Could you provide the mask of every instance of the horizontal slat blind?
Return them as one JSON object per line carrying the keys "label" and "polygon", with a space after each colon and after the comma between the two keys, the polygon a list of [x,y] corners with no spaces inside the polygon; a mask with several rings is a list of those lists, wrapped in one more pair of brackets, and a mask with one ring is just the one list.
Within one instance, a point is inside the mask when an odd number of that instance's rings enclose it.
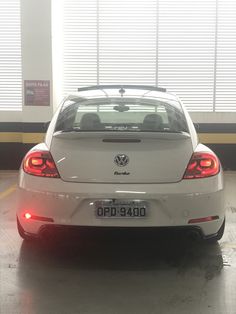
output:
{"label": "horizontal slat blind", "polygon": [[216,83],[216,111],[236,111],[236,0],[218,0],[218,18],[217,41]]}
{"label": "horizontal slat blind", "polygon": [[164,87],[180,96],[187,108],[191,111],[236,111],[236,0],[119,0],[64,0],[64,57],[63,61],[64,71],[64,93],[76,91],[77,87],[98,84],[135,84],[156,85]]}
{"label": "horizontal slat blind", "polygon": [[99,83],[104,84],[146,84],[155,85],[156,73],[156,20],[157,0],[99,0]]}
{"label": "horizontal slat blind", "polygon": [[20,0],[1,0],[0,3],[0,110],[20,110],[22,106],[22,85],[21,62],[21,44],[20,21]]}
{"label": "horizontal slat blind", "polygon": [[64,75],[63,79],[64,83],[64,93],[69,93],[77,90],[79,86],[97,85],[97,0],[64,0],[64,57],[63,63],[64,71]]}
{"label": "horizontal slat blind", "polygon": [[215,0],[159,0],[159,22],[158,45],[158,79],[159,85],[177,93],[189,110],[194,111],[212,111],[213,107],[213,94],[215,43],[215,20],[216,4]]}

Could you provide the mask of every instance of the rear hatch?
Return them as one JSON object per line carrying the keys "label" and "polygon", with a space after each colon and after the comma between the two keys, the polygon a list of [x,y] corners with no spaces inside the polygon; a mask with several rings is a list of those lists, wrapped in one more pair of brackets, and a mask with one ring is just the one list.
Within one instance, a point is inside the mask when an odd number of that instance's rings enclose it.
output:
{"label": "rear hatch", "polygon": [[[109,96],[109,90],[103,91],[107,97],[88,99],[79,97],[71,98],[65,101],[58,118],[50,149],[62,180],[72,182],[127,183],[159,183],[176,182],[181,180],[193,152],[192,143],[184,113],[179,102],[165,98],[165,92],[146,97],[149,92],[143,90],[142,95],[134,97],[133,92],[129,94],[128,90],[120,89],[121,96]],[[116,163],[120,158],[122,164]]]}
{"label": "rear hatch", "polygon": [[[152,133],[136,136],[113,134],[108,135],[101,132],[95,134],[61,133],[54,135],[51,148],[51,153],[56,164],[62,180],[72,182],[126,183],[160,183],[177,182],[181,180],[193,152],[191,137],[187,134],[159,134]],[[124,165],[118,165],[120,160]]]}

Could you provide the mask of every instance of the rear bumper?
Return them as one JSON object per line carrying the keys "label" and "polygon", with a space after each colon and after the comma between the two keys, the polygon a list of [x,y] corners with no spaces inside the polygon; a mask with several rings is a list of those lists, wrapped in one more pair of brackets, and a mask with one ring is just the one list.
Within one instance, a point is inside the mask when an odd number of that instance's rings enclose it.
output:
{"label": "rear bumper", "polygon": [[[51,179],[34,177],[21,172],[20,177],[18,193],[19,198],[18,203],[17,215],[20,223],[25,231],[30,234],[39,234],[43,228],[61,228],[74,227],[78,226],[83,227],[142,228],[165,227],[183,227],[193,229],[200,229],[203,237],[211,236],[217,233],[223,222],[224,218],[224,203],[222,174],[207,179],[189,180],[182,180],[181,182],[169,184],[110,184],[72,183],[64,182],[60,179]],[[148,202],[149,206],[149,210],[148,217],[137,219],[111,218],[99,219],[95,217],[94,201],[104,199],[111,199],[144,200]],[[53,223],[37,220],[26,220],[23,215],[28,211],[34,216],[45,217],[53,219]],[[212,221],[195,224],[189,224],[190,219],[204,218],[209,216],[217,216],[220,218]]]}
{"label": "rear bumper", "polygon": [[50,240],[59,239],[69,239],[77,237],[84,238],[89,238],[96,239],[100,237],[111,240],[126,236],[128,239],[132,239],[134,237],[137,241],[139,237],[142,239],[149,238],[153,239],[160,238],[169,238],[174,239],[184,237],[184,239],[197,240],[209,240],[217,236],[219,232],[209,235],[205,235],[202,230],[199,226],[189,226],[167,227],[135,227],[131,228],[127,227],[93,227],[77,226],[59,225],[45,224],[40,227],[37,234],[34,234],[27,232],[24,233],[31,238],[40,239]]}

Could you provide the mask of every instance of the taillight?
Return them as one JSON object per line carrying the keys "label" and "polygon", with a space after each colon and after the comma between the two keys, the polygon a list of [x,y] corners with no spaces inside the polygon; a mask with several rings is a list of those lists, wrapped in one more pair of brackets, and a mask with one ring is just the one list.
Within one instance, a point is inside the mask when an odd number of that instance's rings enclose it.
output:
{"label": "taillight", "polygon": [[54,220],[53,219],[48,217],[40,216],[33,215],[28,212],[27,212],[22,216],[27,220],[37,220],[41,221],[54,222]]}
{"label": "taillight", "polygon": [[49,151],[30,151],[25,157],[23,161],[23,169],[26,173],[37,176],[46,177],[58,178],[60,177],[58,171],[51,155]]}
{"label": "taillight", "polygon": [[191,219],[187,222],[190,223],[188,224],[195,223],[207,222],[219,219],[219,216],[210,216],[202,218]]}
{"label": "taillight", "polygon": [[192,157],[188,165],[184,175],[184,179],[188,179],[203,178],[213,176],[219,173],[220,169],[220,165],[219,161],[217,157],[214,153],[208,152],[195,152],[192,156]]}

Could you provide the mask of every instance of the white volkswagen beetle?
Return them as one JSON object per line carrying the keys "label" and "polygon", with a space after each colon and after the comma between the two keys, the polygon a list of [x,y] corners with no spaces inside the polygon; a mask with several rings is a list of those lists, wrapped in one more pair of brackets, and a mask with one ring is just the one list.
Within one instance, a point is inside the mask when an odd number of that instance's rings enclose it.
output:
{"label": "white volkswagen beetle", "polygon": [[17,213],[17,222],[19,233],[25,239],[39,237],[49,230],[56,233],[58,229],[84,226],[88,227],[169,227],[190,230],[204,239],[220,240],[224,232],[225,219],[222,168],[216,155],[207,147],[199,143],[194,126],[189,115],[179,99],[174,95],[167,93],[165,89],[145,86],[108,86],[81,87],[78,92],[66,98],[55,114],[49,126],[44,142],[31,149],[24,158],[20,171],[19,182],[19,197]]}

